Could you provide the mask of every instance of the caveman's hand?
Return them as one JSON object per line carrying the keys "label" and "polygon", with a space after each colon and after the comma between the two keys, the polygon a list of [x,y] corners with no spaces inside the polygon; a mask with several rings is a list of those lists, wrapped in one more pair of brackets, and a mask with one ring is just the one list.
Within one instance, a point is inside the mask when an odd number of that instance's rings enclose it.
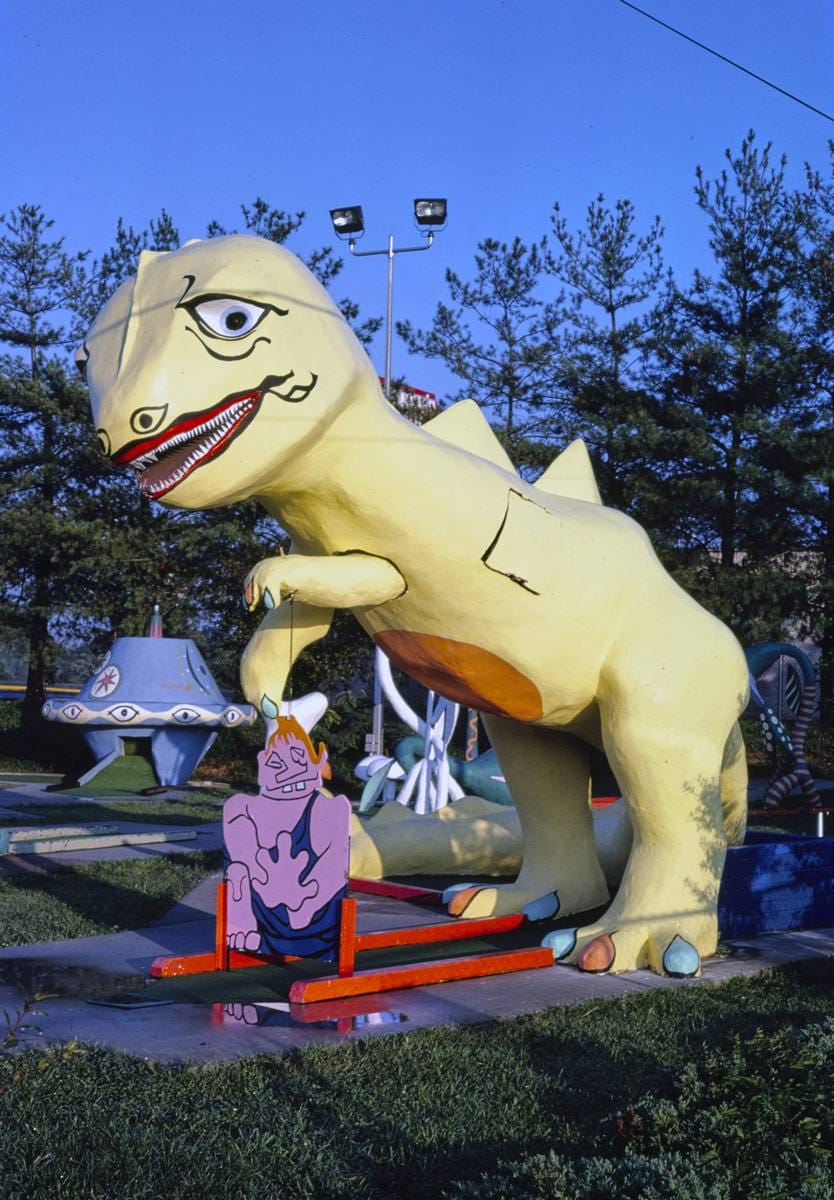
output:
{"label": "caveman's hand", "polygon": [[261,560],[248,575],[244,590],[244,601],[248,611],[254,611],[261,601],[268,610],[289,598],[322,608],[375,606],[396,598],[406,590],[406,582],[395,566],[386,559],[358,552],[336,555],[310,556],[293,554]]}
{"label": "caveman's hand", "polygon": [[257,862],[269,876],[265,884],[255,884],[255,889],[268,907],[273,908],[283,903],[290,912],[297,910],[305,900],[315,898],[319,891],[319,883],[313,878],[301,883],[300,877],[308,867],[311,855],[305,850],[299,850],[297,854],[293,854],[291,833],[282,830],[276,837],[277,861],[273,861],[268,851],[262,848],[256,854]]}

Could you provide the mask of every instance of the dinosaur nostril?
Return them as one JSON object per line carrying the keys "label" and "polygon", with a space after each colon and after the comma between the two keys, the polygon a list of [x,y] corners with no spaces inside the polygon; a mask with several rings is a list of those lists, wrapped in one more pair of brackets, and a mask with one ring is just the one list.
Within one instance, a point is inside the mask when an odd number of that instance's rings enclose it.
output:
{"label": "dinosaur nostril", "polygon": [[97,441],[100,452],[105,457],[109,457],[111,453],[111,446],[109,437],[105,430],[100,429],[96,431],[97,433]]}

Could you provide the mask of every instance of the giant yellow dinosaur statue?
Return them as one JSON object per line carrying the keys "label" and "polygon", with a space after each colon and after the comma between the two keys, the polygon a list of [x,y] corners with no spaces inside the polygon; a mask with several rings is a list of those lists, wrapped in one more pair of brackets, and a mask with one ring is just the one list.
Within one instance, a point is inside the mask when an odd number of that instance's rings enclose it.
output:
{"label": "giant yellow dinosaur statue", "polygon": [[554,954],[593,972],[651,965],[655,970],[693,975],[716,946],[716,902],[727,838],[738,839],[745,819],[746,768],[736,720],[746,701],[747,675],[743,654],[730,632],[682,591],[664,571],[643,531],[629,518],[601,505],[582,443],[574,444],[533,486],[520,479],[473,404],[457,405],[419,429],[386,404],[371,363],[332,301],[302,263],[280,246],[237,235],[186,245],[173,253],[143,254],[136,277],[121,286],[96,320],[83,348],[99,439],[114,463],[135,470],[143,494],[173,506],[199,510],[256,497],[292,534],[293,552],[257,563],[246,583],[246,602],[269,610],[243,656],[242,681],[247,698],[274,716],[292,658],[327,631],[334,607],[347,607],[396,664],[424,685],[480,711],[520,814],[524,843],[523,867],[513,885],[462,888],[449,910],[466,917],[528,910],[531,916],[578,913],[604,904],[609,896],[593,844],[585,742],[603,747],[626,798],[635,837],[623,882],[605,915],[593,925],[551,936]]}

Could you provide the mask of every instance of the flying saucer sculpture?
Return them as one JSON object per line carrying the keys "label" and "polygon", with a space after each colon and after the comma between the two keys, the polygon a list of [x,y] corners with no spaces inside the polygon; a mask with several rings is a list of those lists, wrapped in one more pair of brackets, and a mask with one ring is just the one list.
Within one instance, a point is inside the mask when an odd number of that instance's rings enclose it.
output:
{"label": "flying saucer sculpture", "polygon": [[41,712],[46,719],[78,726],[97,762],[79,781],[83,786],[124,752],[125,739],[149,739],[151,760],[160,786],[180,786],[186,783],[221,729],[252,725],[258,717],[254,706],[228,702],[220,691],[195,643],[190,639],[167,638],[156,632],[147,637],[120,637],[76,698],[46,701]]}

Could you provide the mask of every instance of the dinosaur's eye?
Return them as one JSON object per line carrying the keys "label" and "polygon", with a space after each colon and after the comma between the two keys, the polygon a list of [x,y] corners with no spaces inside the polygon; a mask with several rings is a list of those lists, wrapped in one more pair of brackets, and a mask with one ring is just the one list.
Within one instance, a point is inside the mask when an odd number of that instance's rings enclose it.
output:
{"label": "dinosaur's eye", "polygon": [[235,298],[223,297],[201,301],[189,306],[190,310],[194,316],[209,333],[226,338],[240,338],[251,332],[259,323],[267,311],[266,307]]}

